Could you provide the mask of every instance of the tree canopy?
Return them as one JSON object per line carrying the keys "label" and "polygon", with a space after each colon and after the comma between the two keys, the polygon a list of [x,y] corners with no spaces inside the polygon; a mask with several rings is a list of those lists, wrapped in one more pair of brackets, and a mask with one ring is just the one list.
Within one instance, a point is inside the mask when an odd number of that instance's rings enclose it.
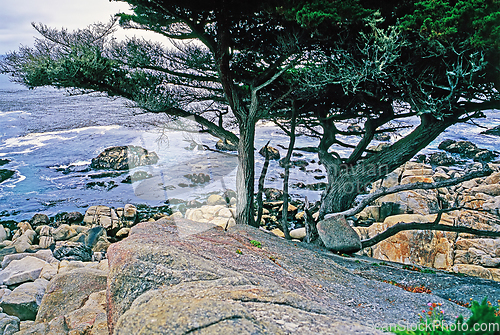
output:
{"label": "tree canopy", "polygon": [[[118,23],[126,28],[154,31],[175,45],[169,49],[160,44],[139,39],[116,41],[111,37],[116,23],[98,24],[73,32],[55,30],[40,24],[33,25],[43,37],[37,39],[33,48],[25,47],[9,54],[0,64],[0,70],[28,87],[51,86],[76,89],[83,93],[96,91],[127,98],[145,111],[193,118],[206,132],[238,144],[239,166],[237,180],[238,197],[237,222],[254,225],[254,148],[255,122],[263,118],[286,120],[295,114],[298,128],[320,140],[317,152],[327,171],[329,184],[323,195],[320,219],[329,212],[346,210],[367,185],[406,162],[452,124],[483,116],[481,111],[500,107],[499,27],[500,9],[497,0],[449,1],[439,0],[374,2],[365,0],[283,0],[243,2],[239,1],[200,1],[124,0],[132,6],[133,14],[117,14]],[[417,115],[422,122],[412,132],[383,151],[375,152],[367,148],[378,133],[399,131],[392,122]],[[356,132],[341,130],[336,123],[348,120],[362,121],[363,129]],[[331,148],[338,145],[353,149],[349,157],[341,157]],[[361,136],[356,146],[340,141],[341,135]],[[347,184],[357,186],[347,192]]]}

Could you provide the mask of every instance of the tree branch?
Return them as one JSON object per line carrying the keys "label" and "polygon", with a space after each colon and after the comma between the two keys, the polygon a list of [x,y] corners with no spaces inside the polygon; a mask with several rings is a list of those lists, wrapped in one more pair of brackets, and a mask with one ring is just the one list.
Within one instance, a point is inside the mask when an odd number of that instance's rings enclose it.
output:
{"label": "tree branch", "polygon": [[362,248],[370,247],[402,231],[411,230],[435,230],[452,232],[472,234],[479,236],[492,237],[500,237],[500,231],[490,231],[482,230],[461,226],[454,226],[439,224],[443,213],[455,210],[464,209],[457,207],[439,211],[434,221],[425,223],[411,222],[408,223],[404,222],[400,222],[369,239],[361,240]]}
{"label": "tree branch", "polygon": [[482,170],[469,173],[462,177],[450,179],[438,182],[428,183],[421,182],[399,185],[389,188],[381,187],[374,192],[368,195],[356,206],[348,210],[342,212],[327,214],[324,218],[329,218],[337,215],[352,216],[360,212],[373,201],[383,196],[403,191],[418,189],[434,189],[451,186],[473,179],[490,175],[493,172],[486,164]]}

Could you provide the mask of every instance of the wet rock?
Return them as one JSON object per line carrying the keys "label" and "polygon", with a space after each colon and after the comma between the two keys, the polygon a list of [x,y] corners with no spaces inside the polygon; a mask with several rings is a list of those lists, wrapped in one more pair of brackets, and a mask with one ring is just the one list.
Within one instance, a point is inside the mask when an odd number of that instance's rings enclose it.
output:
{"label": "wet rock", "polygon": [[6,165],[6,164],[10,163],[10,160],[8,159],[0,159],[0,166]]}
{"label": "wet rock", "polygon": [[113,181],[99,181],[97,182],[91,182],[87,183],[85,187],[88,189],[92,189],[109,191],[119,186]]}
{"label": "wet rock", "polygon": [[480,151],[474,155],[473,160],[479,162],[489,162],[495,159],[498,155],[488,150],[482,150]]}
{"label": "wet rock", "polygon": [[265,188],[264,191],[265,196],[267,201],[278,201],[283,200],[283,193],[281,190],[273,188]]}
{"label": "wet rock", "polygon": [[223,151],[237,151],[237,145],[229,141],[225,140],[219,140],[216,144],[216,149]]}
{"label": "wet rock", "polygon": [[[280,155],[279,151],[275,148],[270,146],[267,146],[267,153],[269,157],[270,160],[278,160],[280,159]],[[266,147],[264,146],[259,150],[259,154],[264,157],[265,157],[266,153]]]}
{"label": "wet rock", "polygon": [[44,214],[35,214],[30,221],[31,226],[34,228],[35,228],[42,225],[48,225],[50,224],[50,220],[48,216]]}
{"label": "wet rock", "polygon": [[195,184],[203,184],[209,182],[211,178],[210,177],[209,175],[202,173],[195,174],[187,174],[183,176],[185,177]]}
{"label": "wet rock", "polygon": [[361,134],[357,134],[360,136],[362,135],[363,129],[361,126],[357,125],[350,125],[347,127],[347,131],[350,132],[360,133]]}
{"label": "wet rock", "polygon": [[44,279],[37,279],[33,282],[24,283],[17,287],[8,295],[3,297],[0,303],[0,307],[8,314],[18,317],[21,321],[28,320],[35,320],[38,309],[49,282]]}
{"label": "wet rock", "polygon": [[493,128],[487,130],[481,133],[482,134],[493,135],[500,136],[500,125],[498,126],[497,126]]}
{"label": "wet rock", "polygon": [[314,190],[315,191],[322,190],[326,189],[328,183],[322,182],[310,184],[306,184],[302,182],[299,182],[292,185],[294,188]]}
{"label": "wet rock", "polygon": [[61,261],[64,260],[74,260],[87,262],[92,260],[93,252],[91,248],[86,245],[82,243],[74,242],[65,242],[59,241],[61,242],[56,242],[56,245],[53,254],[56,259]]}
{"label": "wet rock", "polygon": [[12,285],[36,280],[39,276],[41,272],[43,267],[48,263],[36,257],[28,256],[22,259],[18,260],[14,260],[9,263],[7,267],[0,271],[0,282],[5,285]]}
{"label": "wet rock", "polygon": [[149,152],[145,149],[137,146],[118,146],[106,149],[95,158],[92,159],[91,168],[96,169],[102,169],[125,170],[131,169],[140,166],[156,164],[158,162],[158,158],[157,154],[153,152]]}
{"label": "wet rock", "polygon": [[457,161],[457,160],[443,152],[436,152],[438,153],[433,153],[429,155],[426,161],[430,164],[434,166],[448,166],[455,165],[460,162]]}
{"label": "wet rock", "polygon": [[361,241],[359,236],[353,228],[349,226],[344,216],[336,215],[321,221],[317,225],[318,233],[326,248],[333,251],[341,253],[353,253],[361,250]]}
{"label": "wet rock", "polygon": [[82,307],[92,293],[98,292],[106,289],[106,285],[107,277],[106,272],[95,269],[85,267],[80,268],[58,275],[52,279],[48,286],[45,294],[40,305],[36,319],[37,322],[48,322],[57,317],[65,315]]}
{"label": "wet rock", "polygon": [[378,133],[374,135],[374,139],[378,141],[390,141],[391,137],[389,134]]}
{"label": "wet rock", "polygon": [[143,171],[136,171],[131,175],[127,176],[123,181],[122,179],[122,183],[131,184],[138,181],[151,178],[153,177],[153,175],[147,172]]}
{"label": "wet rock", "polygon": [[0,183],[12,177],[15,173],[15,171],[13,171],[5,169],[0,169]]}
{"label": "wet rock", "polygon": [[449,139],[447,139],[443,141],[438,145],[438,149],[445,150],[452,144],[456,142],[456,141]]}
{"label": "wet rock", "polygon": [[[290,162],[290,166],[293,167],[298,167],[302,169],[309,165],[309,163],[305,160],[291,160]],[[280,159],[279,162],[280,167],[285,167],[284,164],[284,159]]]}
{"label": "wet rock", "polygon": [[381,143],[375,146],[371,146],[367,148],[369,151],[378,152],[382,151],[390,147],[391,145],[388,143]]}
{"label": "wet rock", "polygon": [[67,224],[77,224],[82,222],[84,217],[84,216],[82,213],[78,212],[71,212],[69,213],[64,213],[61,218],[61,221]]}
{"label": "wet rock", "polygon": [[499,155],[487,150],[478,148],[475,144],[469,141],[461,141],[445,140],[437,147],[451,153],[456,153],[463,157],[473,159],[477,161],[482,161],[487,162],[492,160]]}

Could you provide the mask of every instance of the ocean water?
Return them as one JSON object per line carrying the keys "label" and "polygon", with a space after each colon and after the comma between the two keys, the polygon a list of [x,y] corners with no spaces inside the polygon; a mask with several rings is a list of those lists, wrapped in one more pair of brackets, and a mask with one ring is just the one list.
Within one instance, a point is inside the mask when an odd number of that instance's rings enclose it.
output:
{"label": "ocean water", "polygon": [[[173,198],[204,200],[210,193],[235,188],[236,167],[237,163],[236,157],[189,147],[192,140],[213,148],[217,140],[209,135],[182,131],[169,131],[163,126],[173,124],[163,115],[142,113],[136,109],[128,107],[126,100],[92,96],[71,96],[63,91],[50,88],[30,90],[10,82],[6,76],[0,75],[0,158],[11,161],[0,168],[15,171],[15,175],[0,184],[0,220],[25,220],[37,213],[52,215],[65,211],[83,211],[91,205],[103,205],[120,207],[127,203],[142,204],[157,206],[164,204],[165,200]],[[159,155],[159,164],[135,168],[120,174],[102,176],[102,171],[89,170],[90,161],[106,148],[121,145],[139,145]],[[432,143],[424,152],[436,151],[439,143],[446,138],[470,140],[479,146],[492,150],[500,150],[500,137],[479,134],[483,129],[471,124],[454,125]],[[321,182],[324,169],[317,162],[317,157],[315,153],[301,152],[302,156],[292,158],[309,161],[305,172],[295,168],[291,170],[290,184],[301,182],[307,184]],[[280,144],[286,147],[289,140],[282,131],[272,124],[261,124],[257,130],[255,148],[260,149],[269,139],[274,147]],[[271,161],[265,187],[282,188],[280,175],[283,171],[276,161]],[[201,172],[210,174],[210,183],[193,187],[183,187],[178,184],[189,183],[184,174]],[[153,178],[127,184],[122,182],[128,175],[138,171],[150,172]],[[500,112],[490,111],[487,118],[476,122],[489,128],[500,124]],[[312,200],[319,200],[321,192],[291,188],[292,197],[307,197]],[[298,136],[296,146],[316,146],[317,140],[302,136]],[[256,152],[256,180],[262,167],[263,157]],[[189,128],[192,124],[186,119],[175,126]],[[284,149],[279,148],[282,158],[287,153]],[[411,125],[416,120],[407,120]]]}

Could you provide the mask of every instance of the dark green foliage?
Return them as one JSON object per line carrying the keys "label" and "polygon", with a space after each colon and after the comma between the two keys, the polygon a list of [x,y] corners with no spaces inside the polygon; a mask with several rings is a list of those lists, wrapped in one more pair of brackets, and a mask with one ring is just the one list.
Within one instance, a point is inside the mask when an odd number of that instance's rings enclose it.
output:
{"label": "dark green foliage", "polygon": [[318,28],[322,26],[326,28],[339,27],[365,19],[370,15],[374,13],[374,10],[364,8],[360,1],[355,0],[341,1],[318,0],[312,1],[297,1],[292,0],[288,1],[284,1],[284,5],[280,8],[280,12],[284,14],[287,19],[291,20],[295,20],[303,27],[310,29]]}
{"label": "dark green foliage", "polygon": [[457,39],[466,40],[471,44],[477,46],[500,48],[500,2],[495,0],[462,0],[458,1],[440,0],[423,0],[415,3],[415,11],[402,19],[401,26],[406,29],[418,29],[426,38],[440,40]]}
{"label": "dark green foliage", "polygon": [[[450,1],[397,1],[339,0],[205,1],[127,0],[134,14],[118,14],[119,23],[124,27],[152,31],[170,39],[177,48],[168,50],[159,44],[138,39],[116,42],[111,38],[115,22],[95,25],[75,32],[59,31],[36,25],[43,38],[37,40],[34,48],[23,47],[0,61],[0,72],[9,74],[17,81],[31,88],[45,85],[74,89],[79,93],[98,92],[126,98],[146,112],[166,113],[173,119],[188,117],[198,123],[202,130],[238,145],[239,162],[237,207],[237,222],[253,224],[254,136],[255,123],[260,119],[288,120],[294,108],[297,113],[297,128],[319,138],[318,155],[327,172],[329,184],[316,184],[325,188],[319,218],[328,212],[346,210],[365,187],[407,161],[451,125],[482,116],[481,110],[499,108],[500,68],[498,64],[498,0]],[[383,152],[372,152],[367,149],[376,134],[398,131],[393,122],[418,115],[422,122],[420,127]],[[359,141],[354,147],[341,141],[339,135],[351,135],[337,128],[337,123],[349,121],[364,121]],[[335,144],[353,149],[349,157],[342,157],[331,150]],[[347,192],[341,187],[348,182],[354,185],[352,192]],[[381,172],[371,173],[370,166],[384,167]],[[230,130],[239,127],[239,138]],[[199,43],[182,43],[195,38]]]}

